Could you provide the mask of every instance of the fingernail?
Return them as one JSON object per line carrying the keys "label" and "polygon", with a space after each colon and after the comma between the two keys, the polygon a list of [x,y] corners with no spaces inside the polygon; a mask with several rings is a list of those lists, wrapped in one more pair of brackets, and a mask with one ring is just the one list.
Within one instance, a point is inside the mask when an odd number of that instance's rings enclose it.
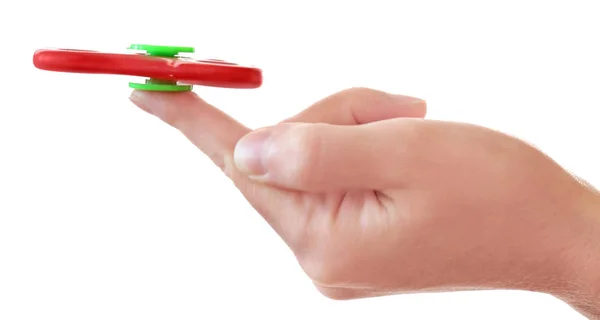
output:
{"label": "fingernail", "polygon": [[260,129],[248,134],[238,141],[234,151],[234,160],[239,170],[251,176],[261,176],[266,174],[267,170],[265,160],[270,150],[271,132],[269,129]]}

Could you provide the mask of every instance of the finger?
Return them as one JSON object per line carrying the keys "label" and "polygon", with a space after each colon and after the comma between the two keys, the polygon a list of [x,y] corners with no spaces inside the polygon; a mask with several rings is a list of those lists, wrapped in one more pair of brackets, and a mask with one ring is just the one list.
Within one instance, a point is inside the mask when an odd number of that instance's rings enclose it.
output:
{"label": "finger", "polygon": [[326,123],[330,124],[347,125],[363,124],[378,121],[401,117],[418,118],[424,118],[427,111],[427,106],[424,100],[408,96],[391,94],[381,91],[365,88],[352,88],[337,93],[319,101],[298,114],[284,121],[289,122]]}
{"label": "finger", "polygon": [[134,91],[130,98],[135,105],[164,121],[178,130],[213,161],[216,165],[223,169],[225,156],[233,154],[234,147],[238,140],[250,130],[226,114],[206,102],[192,92],[175,93],[163,92]]}
{"label": "finger", "polygon": [[284,218],[280,217],[281,208],[289,208],[296,204],[284,191],[275,189],[265,185],[255,183],[237,169],[233,161],[233,151],[238,139],[250,131],[250,130],[221,111],[204,101],[192,92],[178,93],[170,93],[134,91],[131,97],[132,102],[142,109],[154,115],[180,131],[196,146],[204,153],[210,157],[215,164],[219,166],[234,183],[248,201],[279,234],[289,243],[288,237],[290,227]]}
{"label": "finger", "polygon": [[234,153],[234,158],[239,169],[252,179],[281,187],[300,191],[317,192],[338,191],[356,189],[374,189],[379,190],[402,186],[411,175],[411,167],[415,162],[415,157],[419,156],[417,141],[419,140],[418,123],[424,120],[400,118],[358,126],[346,126],[323,124],[287,123],[254,131],[243,137],[238,143]]}

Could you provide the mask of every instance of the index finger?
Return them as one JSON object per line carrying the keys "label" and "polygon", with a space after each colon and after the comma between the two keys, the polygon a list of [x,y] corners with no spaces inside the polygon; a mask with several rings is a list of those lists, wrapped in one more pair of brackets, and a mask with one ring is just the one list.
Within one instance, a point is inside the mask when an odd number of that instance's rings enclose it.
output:
{"label": "index finger", "polygon": [[192,92],[184,92],[178,93],[141,91],[135,90],[130,98],[133,103],[147,112],[157,117],[178,130],[199,149],[204,153],[218,166],[223,170],[224,162],[224,157],[233,154],[233,150],[238,140],[251,130],[225,113],[211,105]]}

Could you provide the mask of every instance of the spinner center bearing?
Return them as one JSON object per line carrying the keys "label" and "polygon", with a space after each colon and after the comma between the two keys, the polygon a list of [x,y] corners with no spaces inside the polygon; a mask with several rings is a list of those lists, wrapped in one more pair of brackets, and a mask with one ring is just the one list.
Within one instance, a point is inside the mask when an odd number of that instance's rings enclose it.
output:
{"label": "spinner center bearing", "polygon": [[[169,46],[163,46],[140,44],[133,44],[127,49],[134,50],[145,51],[145,55],[157,57],[170,58],[178,58],[181,53],[194,53],[195,49],[191,47]],[[191,91],[193,86],[191,85],[180,85],[175,81],[149,78],[151,79],[146,79],[145,83],[140,83],[130,82],[129,87],[134,89],[148,91],[157,91],[178,92]]]}

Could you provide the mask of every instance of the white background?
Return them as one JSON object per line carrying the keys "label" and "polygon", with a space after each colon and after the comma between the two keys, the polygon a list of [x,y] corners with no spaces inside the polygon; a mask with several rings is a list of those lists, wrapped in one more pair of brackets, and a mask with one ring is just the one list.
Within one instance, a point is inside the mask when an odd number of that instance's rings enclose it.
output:
{"label": "white background", "polygon": [[254,128],[275,123],[300,111],[317,100],[347,87],[365,86],[427,99],[430,118],[465,121],[493,127],[531,141],[571,170],[599,186],[598,119],[600,72],[600,13],[598,1],[229,1],[88,1],[3,1],[0,5],[1,56],[2,60],[0,119],[0,319],[249,319],[557,319],[581,319],[571,308],[547,295],[519,292],[472,292],[411,295],[343,302],[332,301],[319,295],[285,246],[214,165],[176,131],[134,107],[128,100],[127,77],[62,74],[35,70],[30,59],[36,48],[57,47],[121,51],[132,43],[193,46],[199,55],[253,64],[264,69],[264,87],[246,91],[196,87],[195,91],[245,124]]}

